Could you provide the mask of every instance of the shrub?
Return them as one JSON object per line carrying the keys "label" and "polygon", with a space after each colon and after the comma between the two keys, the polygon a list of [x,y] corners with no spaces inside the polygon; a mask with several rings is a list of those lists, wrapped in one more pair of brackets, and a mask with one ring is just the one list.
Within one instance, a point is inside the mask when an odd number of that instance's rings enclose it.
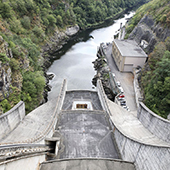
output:
{"label": "shrub", "polygon": [[0,5],[0,13],[3,18],[11,18],[12,14],[11,12],[11,8],[9,4],[6,2],[1,2]]}
{"label": "shrub", "polygon": [[11,109],[11,106],[7,99],[4,99],[0,104],[2,107],[4,113]]}
{"label": "shrub", "polygon": [[22,20],[21,18],[21,23],[25,29],[30,29],[31,25],[30,18],[28,16],[24,16]]}
{"label": "shrub", "polygon": [[0,60],[4,63],[11,61],[10,60],[6,55],[5,53],[0,53]]}
{"label": "shrub", "polygon": [[54,26],[56,23],[56,18],[51,14],[47,16],[48,22],[49,20],[49,25]]}
{"label": "shrub", "polygon": [[14,71],[15,71],[19,69],[20,68],[19,63],[16,59],[12,58],[10,61],[10,66],[13,72]]}

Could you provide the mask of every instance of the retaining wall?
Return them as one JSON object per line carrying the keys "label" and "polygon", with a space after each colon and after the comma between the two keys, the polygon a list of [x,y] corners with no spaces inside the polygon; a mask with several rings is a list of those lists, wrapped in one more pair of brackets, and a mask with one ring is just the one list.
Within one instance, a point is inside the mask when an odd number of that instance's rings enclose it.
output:
{"label": "retaining wall", "polygon": [[67,87],[67,83],[65,79],[64,79],[62,84],[61,87],[59,95],[57,101],[56,106],[53,113],[50,114],[53,114],[52,118],[50,122],[41,134],[38,135],[33,138],[31,138],[27,140],[22,142],[23,143],[33,143],[37,142],[40,143],[44,143],[44,138],[51,138],[53,135],[55,131],[55,127],[58,120],[57,117],[60,111],[61,111],[65,96]]}
{"label": "retaining wall", "polygon": [[170,155],[170,148],[153,146],[144,144],[137,141],[135,141],[127,137],[127,136],[123,134],[115,127],[114,135],[115,139],[116,142],[123,160],[125,161],[129,161],[134,162],[135,166],[136,166],[136,170],[169,170],[170,166],[170,159],[169,161]]}
{"label": "retaining wall", "polygon": [[22,121],[25,116],[25,105],[23,101],[21,101],[10,110],[4,114],[0,116],[0,138],[3,138],[4,137],[9,133],[15,128],[16,128],[18,124],[19,124],[21,120]]}
{"label": "retaining wall", "polygon": [[152,133],[159,138],[167,142],[170,142],[170,121],[159,116],[153,112],[142,102],[143,98],[141,94],[141,90],[139,86],[137,78],[138,74],[135,72],[139,70],[133,70],[134,78],[134,84],[135,96],[136,102],[138,109],[138,114],[137,116],[141,123]]}
{"label": "retaining wall", "polygon": [[167,142],[170,142],[170,121],[159,116],[153,112],[148,108],[144,105],[145,104],[141,102],[139,103],[138,114],[137,116],[138,118],[145,127],[152,133],[156,136]]}
{"label": "retaining wall", "polygon": [[[158,146],[154,145],[150,145],[136,141],[119,131],[119,130],[114,124],[110,118],[110,121],[112,125],[114,136],[115,141],[119,151],[123,160],[126,161],[134,162],[135,166],[136,166],[136,170],[170,170],[170,147]],[[100,80],[98,80],[97,85],[99,94],[103,108],[108,114],[109,115],[111,115],[111,112],[108,106],[107,100]],[[159,121],[157,122],[161,127],[164,126],[163,123],[158,123]],[[144,112],[144,109],[140,111],[140,112]],[[156,118],[155,120],[155,124],[156,126]],[[159,125],[158,128],[156,129],[159,129]]]}

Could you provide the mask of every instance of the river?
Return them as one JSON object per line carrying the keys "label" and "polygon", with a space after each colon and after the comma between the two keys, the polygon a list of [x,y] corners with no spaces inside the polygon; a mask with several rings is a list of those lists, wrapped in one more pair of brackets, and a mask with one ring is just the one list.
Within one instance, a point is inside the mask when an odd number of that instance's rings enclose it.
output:
{"label": "river", "polygon": [[77,39],[75,39],[69,42],[68,43],[65,48],[63,52],[62,50],[63,56],[56,54],[56,58],[57,58],[49,68],[47,72],[48,73],[52,73],[56,76],[48,83],[52,86],[52,88],[48,95],[48,100],[50,100],[54,98],[58,95],[60,90],[61,84],[63,81],[63,79],[67,79],[67,89],[69,90],[78,89],[91,90],[95,89],[91,82],[95,74],[95,70],[94,70],[92,62],[96,59],[97,48],[102,42],[106,43],[107,42],[111,42],[113,41],[113,37],[117,32],[120,27],[120,22],[124,26],[128,18],[133,17],[134,13],[135,12],[130,12],[129,14],[125,14],[124,17],[113,21],[112,25],[102,28],[93,30],[93,31],[88,30],[83,32],[78,35]]}

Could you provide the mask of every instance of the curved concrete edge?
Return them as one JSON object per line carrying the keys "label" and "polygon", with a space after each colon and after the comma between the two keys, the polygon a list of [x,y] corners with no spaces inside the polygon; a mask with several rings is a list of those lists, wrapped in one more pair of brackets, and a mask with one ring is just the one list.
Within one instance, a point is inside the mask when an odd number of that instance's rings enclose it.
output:
{"label": "curved concrete edge", "polygon": [[59,95],[56,99],[49,101],[46,103],[40,106],[28,114],[18,126],[18,127],[13,130],[8,136],[0,141],[0,145],[14,144],[29,143],[44,143],[44,138],[47,137],[51,137],[53,134],[57,120],[57,118],[58,114],[61,110],[65,95],[67,86],[66,81],[65,79],[62,84],[61,89]]}
{"label": "curved concrete edge", "polygon": [[117,159],[103,158],[94,158],[85,157],[81,158],[77,158],[73,159],[74,158],[61,159],[51,160],[43,162],[42,164],[45,164],[55,162],[65,161],[78,160],[104,160],[108,161],[123,162],[133,164],[133,162],[121,160],[122,159]]}
{"label": "curved concrete edge", "polygon": [[152,134],[149,130],[147,130],[137,118],[130,113],[108,99],[107,100],[109,109],[111,114],[110,119],[112,120],[113,124],[117,129],[118,131],[128,138],[134,141],[142,144],[147,145],[158,147],[170,148],[170,144],[166,142],[165,142]]}
{"label": "curved concrete edge", "polygon": [[17,104],[11,109],[7,112],[0,116],[0,139],[4,138],[6,136],[18,126],[20,122],[24,119],[25,115],[25,105],[23,101],[21,101]]}
{"label": "curved concrete edge", "polygon": [[40,170],[50,170],[55,168],[56,170],[65,169],[83,170],[91,170],[100,169],[108,170],[112,169],[121,170],[135,170],[135,167],[133,163],[128,161],[117,160],[115,159],[91,158],[78,158],[76,159],[66,159],[50,161],[41,163],[40,168]]}
{"label": "curved concrete edge", "polygon": [[21,170],[25,169],[23,170],[32,170],[39,169],[39,165],[44,161],[45,161],[45,156],[46,152],[42,152],[42,153],[31,154],[26,156],[20,157],[13,159],[8,160],[3,162],[0,162],[0,170],[9,170],[14,169]]}
{"label": "curved concrete edge", "polygon": [[39,153],[37,154],[42,153],[44,153],[48,151],[50,151],[50,147],[45,145],[39,144],[26,144],[22,145],[23,144],[19,145],[11,145],[0,147],[0,164],[7,161],[11,160],[15,160],[15,159],[23,157],[29,155],[33,155]]}
{"label": "curved concrete edge", "polygon": [[152,133],[159,138],[169,143],[170,143],[170,121],[161,117],[150,110],[144,103],[140,102],[139,105],[138,112],[137,116],[141,123]]}
{"label": "curved concrete edge", "polygon": [[[158,115],[152,111],[142,102],[139,103],[142,108],[144,109],[150,114],[154,117],[160,120],[161,121],[166,122],[164,123],[169,123],[170,125],[170,120],[168,120]],[[139,110],[138,114],[140,112]]]}
{"label": "curved concrete edge", "polygon": [[98,91],[92,90],[83,90],[77,89],[79,90],[75,89],[76,90],[72,89],[74,90],[67,90],[66,93],[68,92],[72,93],[70,92],[76,92],[74,91],[79,92],[87,92],[96,93]]}
{"label": "curved concrete edge", "polygon": [[[24,104],[24,103],[25,102],[22,101],[18,102],[15,106],[5,113],[0,116],[0,119],[8,115],[12,112],[14,111]],[[25,112],[25,111],[24,110],[24,112]]]}

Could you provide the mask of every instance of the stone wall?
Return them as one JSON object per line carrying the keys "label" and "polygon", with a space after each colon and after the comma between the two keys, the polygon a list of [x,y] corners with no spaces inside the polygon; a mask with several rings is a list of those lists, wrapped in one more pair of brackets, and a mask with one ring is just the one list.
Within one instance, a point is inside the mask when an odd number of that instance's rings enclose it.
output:
{"label": "stone wall", "polygon": [[0,138],[3,138],[4,137],[9,133],[15,128],[16,128],[18,124],[22,121],[25,116],[25,106],[24,102],[21,101],[10,110],[4,114],[0,116]]}
{"label": "stone wall", "polygon": [[148,108],[144,105],[145,104],[141,102],[139,103],[138,114],[138,118],[145,127],[152,133],[156,136],[167,142],[170,142],[170,121],[163,118],[159,116],[153,112]]}

